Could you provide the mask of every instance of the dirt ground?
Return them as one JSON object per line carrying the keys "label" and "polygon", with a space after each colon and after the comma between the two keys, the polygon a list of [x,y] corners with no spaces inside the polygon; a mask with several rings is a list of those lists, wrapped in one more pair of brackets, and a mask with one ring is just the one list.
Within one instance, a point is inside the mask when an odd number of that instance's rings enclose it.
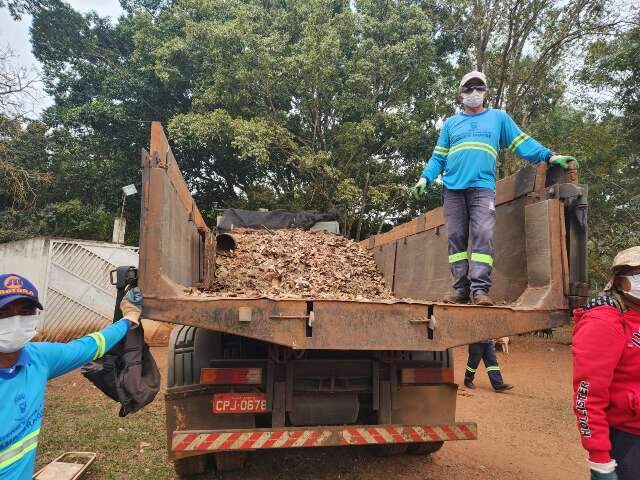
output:
{"label": "dirt ground", "polygon": [[[381,477],[404,480],[466,479],[573,480],[587,478],[585,455],[580,446],[571,407],[571,351],[566,342],[567,334],[561,332],[553,338],[519,337],[512,339],[509,355],[499,353],[499,360],[506,381],[517,386],[507,394],[496,394],[491,390],[483,367],[478,368],[477,389],[472,391],[461,388],[458,395],[457,419],[478,422],[479,441],[448,442],[440,451],[428,457],[405,456],[378,458],[365,448],[346,449],[342,448],[252,452],[245,471],[220,475],[213,473],[201,478],[240,480],[294,479],[307,480],[369,480]],[[97,451],[98,459],[87,479],[167,479],[175,478],[170,463],[166,461],[163,416],[164,407],[161,396],[143,412],[124,419],[118,419],[114,403],[106,400],[76,372],[54,381],[49,388],[43,438],[38,454],[38,464],[42,465],[64,451],[75,450]],[[456,381],[462,383],[467,348],[458,348],[455,352]],[[156,348],[154,352],[164,371],[166,367],[166,349]]]}

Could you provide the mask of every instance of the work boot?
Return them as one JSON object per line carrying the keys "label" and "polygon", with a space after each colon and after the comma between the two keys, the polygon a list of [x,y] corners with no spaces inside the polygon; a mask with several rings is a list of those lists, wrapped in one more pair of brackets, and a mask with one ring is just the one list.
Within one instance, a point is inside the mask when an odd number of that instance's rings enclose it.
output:
{"label": "work boot", "polygon": [[454,290],[454,293],[450,293],[445,295],[443,299],[443,303],[460,304],[465,304],[469,303],[470,299],[469,294],[462,293]]}
{"label": "work boot", "polygon": [[474,293],[473,298],[473,304],[477,305],[486,306],[490,306],[494,305],[493,301],[492,300],[488,295],[487,293],[479,291],[478,291]]}
{"label": "work boot", "polygon": [[464,382],[464,386],[469,389],[475,389],[476,387],[472,380],[466,380],[465,378]]}
{"label": "work boot", "polygon": [[514,386],[510,384],[502,384],[502,385],[495,387],[494,388],[495,392],[498,393],[502,393],[508,390],[510,390],[515,387]]}

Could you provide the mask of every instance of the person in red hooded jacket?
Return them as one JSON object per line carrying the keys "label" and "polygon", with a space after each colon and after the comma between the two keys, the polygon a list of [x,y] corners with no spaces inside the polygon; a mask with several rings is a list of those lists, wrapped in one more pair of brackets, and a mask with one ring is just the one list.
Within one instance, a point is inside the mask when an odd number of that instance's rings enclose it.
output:
{"label": "person in red hooded jacket", "polygon": [[573,336],[573,383],[574,391],[573,406],[583,447],[588,451],[591,480],[640,480],[640,245],[620,252],[614,259],[612,279],[605,291],[587,302],[585,308],[574,311],[575,325]]}

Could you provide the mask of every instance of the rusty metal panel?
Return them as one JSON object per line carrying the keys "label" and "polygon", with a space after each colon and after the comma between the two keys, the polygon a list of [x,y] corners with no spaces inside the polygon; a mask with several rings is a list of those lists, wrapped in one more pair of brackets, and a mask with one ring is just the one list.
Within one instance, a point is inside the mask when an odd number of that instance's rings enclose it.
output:
{"label": "rusty metal panel", "polygon": [[498,206],[496,210],[497,219],[494,243],[496,252],[492,277],[493,285],[490,293],[495,302],[509,304],[515,301],[528,286],[527,273],[527,260],[525,249],[525,220],[524,209],[527,199],[522,197],[512,201]]}
{"label": "rusty metal panel", "polygon": [[[300,300],[238,299],[200,297],[165,298],[145,295],[143,313],[145,317],[172,323],[190,325],[261,340],[295,348],[306,348],[300,345],[306,340],[307,301]],[[249,321],[241,321],[241,312],[248,310]]]}
{"label": "rusty metal panel", "polygon": [[[178,170],[169,168],[176,162],[167,150],[169,166],[164,167],[157,154],[153,155],[143,154],[143,199],[141,219],[140,256],[140,285],[144,292],[160,293],[165,296],[172,296],[182,292],[185,287],[199,286],[204,281],[212,279],[214,275],[210,268],[212,255],[204,250],[214,244],[212,240],[205,242],[212,234],[203,222],[187,187]],[[188,205],[185,199],[187,194],[191,200]]]}
{"label": "rusty metal panel", "polygon": [[400,386],[392,392],[392,400],[391,423],[406,424],[420,423],[435,424],[445,424],[455,422],[456,400],[458,387],[454,384],[439,384],[441,385],[418,386]]}
{"label": "rusty metal panel", "polygon": [[395,296],[434,301],[440,299],[448,290],[451,280],[451,275],[449,270],[446,237],[444,229],[432,229],[398,241],[394,291]]}
{"label": "rusty metal panel", "polygon": [[[418,351],[441,350],[478,341],[559,326],[568,321],[568,311],[551,311],[506,307],[482,307],[470,305],[425,304],[421,303],[372,303],[328,301],[314,301],[314,312],[313,335],[300,341],[295,348],[361,350],[413,350]],[[432,330],[428,321],[429,308],[433,310],[435,325]]]}
{"label": "rusty metal panel", "polygon": [[563,275],[562,245],[565,239],[562,235],[562,214],[563,204],[559,200],[552,199],[525,206],[526,230],[526,246],[528,287],[516,303],[520,305],[525,305],[530,308],[549,309],[569,308],[563,287],[564,282]]}
{"label": "rusty metal panel", "polygon": [[376,247],[373,252],[374,258],[381,271],[382,272],[386,287],[393,291],[394,287],[394,280],[396,257],[396,253],[397,243],[395,242]]}
{"label": "rusty metal panel", "polygon": [[[510,307],[481,307],[469,305],[453,305],[439,304],[434,307],[434,316],[437,324],[434,330],[433,343],[438,346],[432,350],[442,350],[441,346],[447,345],[450,347],[468,344],[483,340],[508,336],[544,329],[555,328],[567,323],[569,319],[569,311],[560,309],[550,310]],[[545,291],[539,292],[544,296]]]}

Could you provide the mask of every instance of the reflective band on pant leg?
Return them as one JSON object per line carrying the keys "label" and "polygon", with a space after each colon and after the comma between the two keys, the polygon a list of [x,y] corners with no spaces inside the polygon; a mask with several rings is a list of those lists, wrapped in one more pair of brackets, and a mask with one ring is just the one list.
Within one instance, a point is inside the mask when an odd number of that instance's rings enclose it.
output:
{"label": "reflective band on pant leg", "polygon": [[465,252],[460,252],[453,254],[449,255],[448,258],[449,263],[453,263],[464,260],[468,260],[468,254],[465,250]]}
{"label": "reflective band on pant leg", "polygon": [[0,453],[0,470],[18,461],[22,458],[29,452],[34,449],[37,448],[38,442],[39,429],[33,432],[32,432],[17,442]]}
{"label": "reflective band on pant leg", "polygon": [[475,373],[476,371],[476,369],[474,369],[467,365],[465,369],[471,373]]}
{"label": "reflective band on pant leg", "polygon": [[491,366],[493,367],[488,367],[486,368],[487,372],[496,371],[500,371],[500,367],[498,366]]}
{"label": "reflective band on pant leg", "polygon": [[492,266],[493,264],[493,259],[490,255],[478,253],[472,253],[471,256],[471,261],[488,264],[488,265]]}

